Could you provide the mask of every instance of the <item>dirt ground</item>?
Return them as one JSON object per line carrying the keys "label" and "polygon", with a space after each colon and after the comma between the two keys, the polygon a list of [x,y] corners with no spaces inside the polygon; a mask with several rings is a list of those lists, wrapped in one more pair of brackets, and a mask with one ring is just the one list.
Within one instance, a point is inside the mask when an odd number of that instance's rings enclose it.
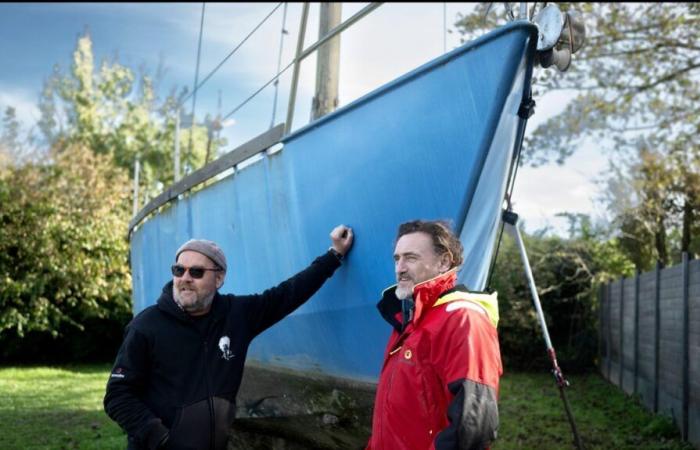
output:
{"label": "dirt ground", "polygon": [[324,376],[302,377],[292,371],[273,371],[250,364],[246,368],[237,402],[237,418],[230,433],[229,450],[287,450],[364,449],[371,431],[371,417],[374,398],[374,386],[370,384],[352,383]]}

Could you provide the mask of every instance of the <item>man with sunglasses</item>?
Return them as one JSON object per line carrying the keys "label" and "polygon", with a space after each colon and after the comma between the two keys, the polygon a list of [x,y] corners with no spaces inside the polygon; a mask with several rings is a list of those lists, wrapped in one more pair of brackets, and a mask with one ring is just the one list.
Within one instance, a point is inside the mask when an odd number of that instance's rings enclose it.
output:
{"label": "man with sunglasses", "polygon": [[135,317],[128,326],[107,385],[104,405],[106,413],[125,430],[128,436],[128,449],[169,449],[173,450],[226,449],[229,428],[235,415],[235,398],[240,385],[248,346],[253,338],[286,316],[310,298],[336,270],[352,245],[353,233],[351,228],[339,224],[330,234],[332,244],[328,251],[314,260],[310,266],[277,286],[255,295],[223,295],[218,292],[224,281],[227,265],[224,253],[214,242],[205,240],[189,240],[178,249],[171,271],[174,278],[165,285],[156,305],[147,308]]}

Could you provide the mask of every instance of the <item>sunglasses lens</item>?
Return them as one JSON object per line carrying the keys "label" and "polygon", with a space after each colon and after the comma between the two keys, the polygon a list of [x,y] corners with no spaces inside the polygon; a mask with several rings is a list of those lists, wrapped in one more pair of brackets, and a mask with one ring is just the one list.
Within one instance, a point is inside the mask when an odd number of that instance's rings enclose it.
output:
{"label": "sunglasses lens", "polygon": [[189,270],[190,276],[193,278],[198,279],[202,278],[205,272],[206,271],[202,268],[196,267],[190,267]]}
{"label": "sunglasses lens", "polygon": [[185,267],[178,265],[172,265],[171,268],[172,275],[176,277],[182,277],[186,271]]}

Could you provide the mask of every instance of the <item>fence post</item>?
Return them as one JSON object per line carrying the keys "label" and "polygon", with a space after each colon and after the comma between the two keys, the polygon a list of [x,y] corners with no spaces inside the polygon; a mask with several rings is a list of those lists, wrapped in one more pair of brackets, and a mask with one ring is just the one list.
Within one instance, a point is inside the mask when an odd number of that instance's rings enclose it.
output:
{"label": "fence post", "polygon": [[[605,284],[601,283],[599,287],[598,293],[599,299],[599,315],[598,338],[598,351],[600,366],[601,373],[603,373],[603,349],[604,347],[603,342],[604,342],[603,338],[604,334],[603,328],[604,320],[604,300]],[[606,347],[606,357],[607,355],[607,344]]]}
{"label": "fence post", "polygon": [[635,284],[634,303],[635,307],[634,314],[634,370],[633,391],[636,395],[638,391],[638,374],[639,352],[639,294],[640,274],[640,270],[637,268],[635,278]]}
{"label": "fence post", "polygon": [[682,329],[682,352],[683,356],[682,371],[683,392],[682,405],[682,438],[687,442],[689,434],[688,430],[689,420],[689,260],[687,252],[683,252],[682,257],[683,291],[683,303],[682,318],[683,322]]}
{"label": "fence post", "polygon": [[608,381],[612,382],[611,377],[612,353],[611,347],[612,345],[612,324],[611,326],[612,319],[611,315],[612,293],[612,281],[607,286],[608,309],[607,314],[607,331],[608,337],[607,341],[609,350],[608,354],[607,377]]}
{"label": "fence post", "polygon": [[659,387],[659,364],[660,342],[660,282],[661,264],[658,260],[655,267],[655,320],[654,365],[654,412],[658,413]]}
{"label": "fence post", "polygon": [[624,284],[625,278],[620,279],[620,302],[619,325],[620,334],[619,341],[619,350],[619,386],[622,390],[623,386],[624,364],[624,298]]}

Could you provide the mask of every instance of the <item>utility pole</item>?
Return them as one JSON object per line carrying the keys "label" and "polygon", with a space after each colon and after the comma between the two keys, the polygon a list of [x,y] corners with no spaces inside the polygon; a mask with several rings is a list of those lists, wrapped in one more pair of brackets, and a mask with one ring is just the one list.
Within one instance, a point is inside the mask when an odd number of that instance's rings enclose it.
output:
{"label": "utility pole", "polygon": [[[339,64],[340,34],[322,45],[318,52],[316,78],[316,91],[312,102],[311,121],[315,120],[331,112],[337,108],[338,102]],[[330,30],[339,25],[341,20],[341,2],[322,2],[320,6],[319,35],[319,40],[326,36]]]}

